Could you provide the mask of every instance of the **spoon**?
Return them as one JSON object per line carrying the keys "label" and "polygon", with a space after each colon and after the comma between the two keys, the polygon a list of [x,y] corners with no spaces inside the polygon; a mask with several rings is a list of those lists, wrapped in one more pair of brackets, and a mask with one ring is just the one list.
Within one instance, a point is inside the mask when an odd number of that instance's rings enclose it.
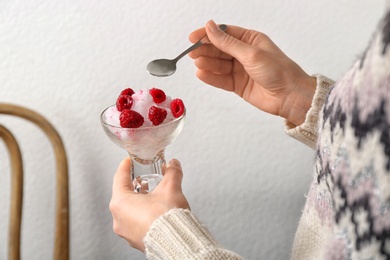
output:
{"label": "spoon", "polygon": [[[151,61],[147,66],[147,69],[150,74],[154,76],[160,77],[169,76],[176,72],[176,63],[184,56],[193,50],[199,47],[210,40],[208,39],[207,35],[194,44],[187,49],[174,59],[173,60],[165,59],[159,59]],[[223,24],[218,27],[222,30],[225,31],[227,27],[227,26]]]}

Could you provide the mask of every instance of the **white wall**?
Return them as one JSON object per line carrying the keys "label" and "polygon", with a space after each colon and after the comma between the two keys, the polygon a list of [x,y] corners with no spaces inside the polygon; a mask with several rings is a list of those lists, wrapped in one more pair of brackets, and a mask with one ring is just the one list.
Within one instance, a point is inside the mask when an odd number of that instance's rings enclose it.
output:
{"label": "white wall", "polygon": [[[184,170],[184,191],[195,213],[209,228],[220,243],[249,259],[288,259],[292,241],[312,172],[313,152],[303,145],[287,137],[283,131],[283,120],[266,114],[245,103],[236,96],[207,86],[195,78],[195,66],[187,56],[180,61],[176,75],[165,78],[154,78],[146,72],[146,64],[155,58],[174,57],[189,45],[188,34],[211,19],[220,23],[233,24],[260,30],[269,35],[288,55],[299,63],[309,74],[319,72],[336,79],[346,70],[365,47],[382,11],[384,1],[306,0],[195,1],[163,0],[136,1],[132,0],[98,1],[87,0],[69,1],[52,0],[10,1],[2,0],[0,4],[0,102],[10,102],[31,108],[41,113],[53,123],[63,137],[69,158],[70,175],[71,229],[71,259],[144,259],[143,255],[130,247],[112,232],[111,216],[108,207],[111,194],[112,176],[118,164],[126,154],[107,139],[100,126],[99,113],[114,101],[119,90],[126,87],[140,88],[156,86],[185,101],[188,111],[186,126],[179,137],[166,151],[167,158],[177,157],[181,160]],[[0,123],[16,128],[14,132],[25,152],[25,194],[22,255],[24,259],[51,259],[53,239],[54,211],[54,166],[50,143],[36,127],[21,120],[0,116]],[[5,147],[1,144],[0,176],[0,259],[6,259],[6,226],[8,218],[10,180]]]}

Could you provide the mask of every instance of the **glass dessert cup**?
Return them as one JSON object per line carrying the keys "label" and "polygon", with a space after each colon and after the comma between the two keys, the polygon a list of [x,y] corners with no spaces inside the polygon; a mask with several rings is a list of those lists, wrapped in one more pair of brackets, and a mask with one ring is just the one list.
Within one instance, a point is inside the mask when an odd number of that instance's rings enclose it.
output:
{"label": "glass dessert cup", "polygon": [[124,128],[107,124],[105,113],[110,107],[107,107],[101,114],[100,118],[103,129],[111,141],[128,152],[132,162],[131,175],[133,181],[134,191],[140,193],[148,193],[152,191],[162,179],[163,174],[162,167],[165,162],[165,149],[180,133],[184,125],[185,117],[185,112],[181,117],[177,118],[170,122],[155,126],[135,128]]}

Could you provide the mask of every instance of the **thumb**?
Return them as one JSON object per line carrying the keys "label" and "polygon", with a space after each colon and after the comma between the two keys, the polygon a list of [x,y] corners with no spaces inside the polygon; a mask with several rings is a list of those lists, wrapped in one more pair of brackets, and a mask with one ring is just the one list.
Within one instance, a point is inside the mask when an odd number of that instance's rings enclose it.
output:
{"label": "thumb", "polygon": [[118,168],[114,176],[113,181],[113,194],[116,193],[120,193],[124,191],[133,191],[134,189],[131,178],[131,167],[132,167],[130,158],[128,157],[124,159],[123,159]]}
{"label": "thumb", "polygon": [[240,56],[244,55],[246,51],[251,49],[251,46],[226,33],[219,28],[213,20],[209,20],[205,26],[207,35],[211,43],[219,49],[224,52],[234,57],[240,61]]}

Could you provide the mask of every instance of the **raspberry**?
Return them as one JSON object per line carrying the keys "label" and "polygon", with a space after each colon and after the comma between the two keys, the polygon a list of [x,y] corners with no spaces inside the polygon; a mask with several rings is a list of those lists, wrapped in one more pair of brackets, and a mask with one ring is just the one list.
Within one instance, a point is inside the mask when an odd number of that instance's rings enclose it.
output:
{"label": "raspberry", "polygon": [[127,89],[122,90],[119,96],[124,95],[132,96],[132,95],[136,93],[132,90],[134,89],[129,88],[125,88]]}
{"label": "raspberry", "polygon": [[160,108],[155,106],[151,106],[149,109],[149,111],[148,116],[151,122],[156,126],[162,123],[165,119],[167,115],[167,111],[163,108]]}
{"label": "raspberry", "polygon": [[153,88],[149,90],[150,95],[152,96],[153,100],[156,104],[164,102],[166,99],[166,95],[163,90],[155,88]]}
{"label": "raspberry", "polygon": [[177,99],[173,99],[170,105],[171,110],[174,117],[177,118],[184,114],[185,108],[183,101],[181,99],[175,98]]}
{"label": "raspberry", "polygon": [[123,111],[125,109],[131,109],[131,108],[133,104],[133,100],[131,96],[129,95],[121,95],[117,98],[116,102],[116,106],[118,111]]}
{"label": "raspberry", "polygon": [[121,127],[126,128],[138,128],[143,125],[144,121],[144,119],[142,115],[137,112],[133,110],[128,109],[124,109],[119,116],[120,122]]}

